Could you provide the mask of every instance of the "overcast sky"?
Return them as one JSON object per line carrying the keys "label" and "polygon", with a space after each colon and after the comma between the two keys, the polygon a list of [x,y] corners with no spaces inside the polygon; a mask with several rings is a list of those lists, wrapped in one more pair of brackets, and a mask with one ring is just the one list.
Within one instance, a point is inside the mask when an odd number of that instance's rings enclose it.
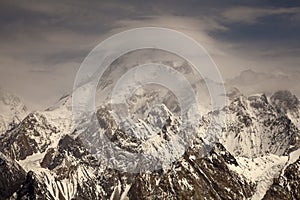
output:
{"label": "overcast sky", "polygon": [[[155,26],[171,28],[182,32],[192,37],[206,48],[220,69],[224,79],[232,78],[245,69],[250,69],[262,72],[293,74],[300,70],[300,1],[284,0],[275,1],[269,0],[233,1],[170,0],[132,1],[26,1],[0,1],[0,85],[22,97],[28,105],[37,108],[44,108],[51,105],[62,95],[71,92],[75,75],[82,61],[89,51],[103,40],[115,33],[132,28],[147,26]],[[296,86],[300,83],[299,79],[294,81]]]}

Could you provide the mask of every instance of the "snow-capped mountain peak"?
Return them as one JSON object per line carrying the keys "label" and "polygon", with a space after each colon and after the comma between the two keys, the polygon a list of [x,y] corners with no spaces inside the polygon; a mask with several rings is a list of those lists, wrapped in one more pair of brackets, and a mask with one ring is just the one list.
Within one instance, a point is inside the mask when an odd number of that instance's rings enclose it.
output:
{"label": "snow-capped mountain peak", "polygon": [[20,98],[14,95],[9,93],[3,89],[0,89],[0,134],[1,134],[7,130],[11,129],[24,119],[24,118],[28,113],[27,107],[25,105],[20,99]]}
{"label": "snow-capped mountain peak", "polygon": [[[276,93],[270,97],[264,94],[256,94],[247,97],[234,90],[229,103],[222,109],[199,116],[199,126],[188,129],[180,130],[181,118],[164,104],[148,105],[142,109],[148,109],[143,118],[135,118],[142,115],[133,115],[132,119],[124,120],[122,125],[116,123],[109,105],[103,105],[99,107],[91,122],[85,122],[80,134],[72,134],[77,131],[72,121],[71,96],[65,97],[55,106],[45,111],[31,113],[12,129],[1,135],[0,151],[7,156],[0,159],[9,170],[4,172],[0,182],[10,185],[16,183],[16,187],[12,190],[2,194],[6,197],[17,198],[32,196],[49,199],[67,199],[88,198],[92,199],[127,198],[131,199],[142,198],[164,198],[173,199],[179,195],[183,198],[248,199],[259,199],[270,195],[269,188],[274,192],[277,187],[272,178],[280,176],[286,181],[280,181],[287,186],[295,186],[295,182],[286,174],[291,171],[294,175],[299,167],[295,162],[299,156],[299,132],[299,105],[294,96],[287,92]],[[219,115],[224,116],[226,123],[215,121],[218,130],[222,132],[220,140],[210,144],[211,148],[205,148],[207,144],[201,133],[211,126],[210,121],[213,117],[217,120]],[[129,173],[121,170],[129,167],[140,169],[157,164],[162,166],[150,172]],[[156,159],[151,163],[141,163],[130,159],[137,157],[131,156],[141,153]],[[194,141],[188,146],[182,144],[182,133],[195,132]],[[6,183],[3,177],[11,176],[13,172],[21,178],[14,177]],[[97,129],[89,123],[98,123]],[[112,147],[121,150],[112,152]],[[0,191],[4,190],[0,183]],[[107,153],[114,153],[107,157]],[[287,172],[281,175],[282,170]]]}

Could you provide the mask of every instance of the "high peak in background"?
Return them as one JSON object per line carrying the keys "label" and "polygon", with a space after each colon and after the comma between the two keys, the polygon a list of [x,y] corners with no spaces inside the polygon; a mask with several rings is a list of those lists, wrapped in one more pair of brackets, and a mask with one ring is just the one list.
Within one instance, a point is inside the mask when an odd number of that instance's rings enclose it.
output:
{"label": "high peak in background", "polygon": [[0,131],[1,133],[12,128],[22,121],[22,120],[28,113],[27,107],[24,104],[20,99],[20,98],[0,88]]}

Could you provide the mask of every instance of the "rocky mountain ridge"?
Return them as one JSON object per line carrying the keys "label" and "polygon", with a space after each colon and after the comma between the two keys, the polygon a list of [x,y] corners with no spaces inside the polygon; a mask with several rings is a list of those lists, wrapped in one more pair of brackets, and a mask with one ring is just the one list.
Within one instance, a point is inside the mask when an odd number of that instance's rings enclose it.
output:
{"label": "rocky mountain ridge", "polygon": [[[288,200],[298,198],[299,174],[299,139],[299,102],[289,92],[281,91],[269,97],[263,94],[246,97],[238,94],[229,105],[218,111],[211,112],[199,119],[199,132],[206,130],[212,117],[216,118],[225,113],[225,123],[218,124],[217,129],[222,132],[220,140],[210,144],[210,148],[204,148],[206,144],[199,134],[193,143],[168,167],[155,170],[151,173],[129,173],[110,168],[98,155],[91,145],[87,145],[87,141],[94,143],[97,137],[90,137],[98,131],[87,129],[76,138],[72,137],[74,129],[68,119],[71,113],[70,106],[66,101],[47,111],[31,113],[12,129],[1,135],[1,161],[0,166],[4,172],[0,178],[0,190],[2,199],[151,199],[155,198],[170,199],[243,199],[258,198],[270,199],[281,196]],[[155,115],[140,123],[130,122],[128,127],[137,127],[133,134],[142,126],[148,126],[147,123],[162,122],[161,130],[150,134],[144,134],[143,140],[133,137],[128,137],[128,130],[119,130],[109,115],[106,109],[99,109],[95,118],[101,127],[101,133],[105,133],[108,139],[117,146],[127,151],[136,151],[139,145],[152,137],[159,138],[159,145],[167,143],[169,137],[176,135],[176,128],[180,120],[169,127],[165,126],[169,115],[164,118]],[[256,177],[253,173],[254,169],[258,175],[261,169],[262,175]]]}

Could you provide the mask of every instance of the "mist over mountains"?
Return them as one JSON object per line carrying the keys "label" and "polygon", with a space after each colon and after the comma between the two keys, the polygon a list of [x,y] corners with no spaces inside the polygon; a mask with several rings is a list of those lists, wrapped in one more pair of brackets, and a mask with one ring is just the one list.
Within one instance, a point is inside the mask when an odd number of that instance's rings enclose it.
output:
{"label": "mist over mountains", "polygon": [[0,200],[105,200],[150,200],[154,199],[171,200],[187,199],[228,200],[300,200],[300,15],[300,1],[290,0],[281,1],[261,0],[242,1],[196,0],[153,0],[149,1],[99,0],[52,0],[36,1],[8,0],[0,3]]}
{"label": "mist over mountains", "polygon": [[234,87],[238,87],[241,92],[248,95],[256,93],[265,93],[269,94],[273,93],[278,90],[290,90],[294,94],[299,97],[300,95],[300,90],[298,86],[298,81],[300,77],[300,71],[286,72],[280,70],[264,72],[260,72],[248,69],[248,70],[242,71],[239,75],[229,79],[225,81],[229,86]]}
{"label": "mist over mountains", "polygon": [[[0,195],[2,199],[151,199],[155,198],[172,199],[180,198],[185,199],[273,199],[279,196],[283,199],[299,199],[300,113],[300,105],[297,96],[286,90],[262,93],[269,88],[256,88],[261,90],[246,96],[243,91],[253,87],[249,85],[262,84],[266,80],[278,81],[283,75],[269,75],[252,71],[245,71],[239,76],[227,82],[226,106],[212,112],[209,107],[204,106],[197,121],[197,126],[188,129],[180,130],[181,119],[178,115],[180,110],[176,97],[166,89],[153,86],[136,91],[130,101],[132,115],[132,119],[126,121],[125,126],[118,126],[113,117],[108,99],[102,98],[92,119],[83,118],[81,129],[76,129],[72,121],[72,95],[66,95],[54,105],[45,110],[30,112],[18,98],[8,93],[2,93],[1,102],[8,108],[2,112],[0,156],[2,173],[0,177]],[[117,69],[120,63],[116,62],[99,84],[99,96],[104,97],[114,87],[115,81],[126,68]],[[205,90],[197,89],[206,82],[199,77],[193,78],[194,73],[186,63],[177,61],[168,63],[179,70],[193,82],[200,98],[204,99]],[[179,140],[192,133],[192,141],[183,149]],[[143,153],[149,156],[140,160],[133,159],[136,153]],[[125,172],[130,168],[138,169],[137,173]],[[98,123],[100,127],[86,126],[90,123]],[[155,166],[154,171],[143,171],[144,168],[151,169],[151,165]],[[238,84],[242,89],[234,87]]]}

